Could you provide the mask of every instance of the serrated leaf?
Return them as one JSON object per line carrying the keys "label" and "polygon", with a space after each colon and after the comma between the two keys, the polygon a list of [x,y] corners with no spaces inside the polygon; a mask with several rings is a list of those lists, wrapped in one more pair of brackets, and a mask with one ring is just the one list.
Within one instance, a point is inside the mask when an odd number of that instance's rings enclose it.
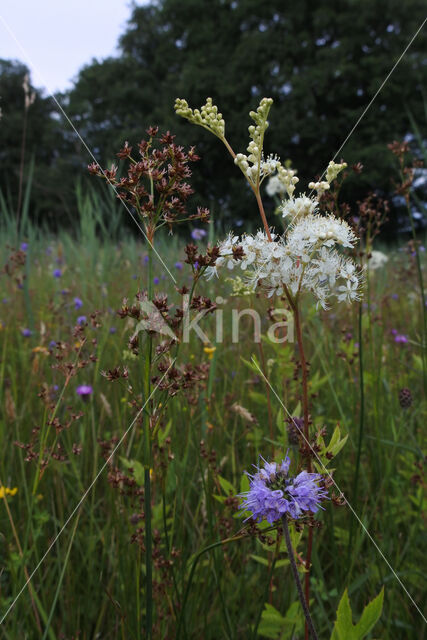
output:
{"label": "serrated leaf", "polygon": [[331,640],[356,640],[356,636],[354,636],[353,632],[352,613],[347,589],[345,589],[337,610],[337,618],[332,633]]}
{"label": "serrated leaf", "polygon": [[355,628],[357,632],[357,638],[364,638],[372,629],[380,618],[382,612],[384,593],[384,586],[378,596],[367,605],[364,609],[361,617]]}
{"label": "serrated leaf", "polygon": [[358,623],[353,626],[352,617],[352,613],[347,588],[344,592],[338,607],[336,620],[331,638],[331,640],[363,640],[372,629],[380,617],[382,611],[384,592],[384,587],[378,596],[366,606]]}

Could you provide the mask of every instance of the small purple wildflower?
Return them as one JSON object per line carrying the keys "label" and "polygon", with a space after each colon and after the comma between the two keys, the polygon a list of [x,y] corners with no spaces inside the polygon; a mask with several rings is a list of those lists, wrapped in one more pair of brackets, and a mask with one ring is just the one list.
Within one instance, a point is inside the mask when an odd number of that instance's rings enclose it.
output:
{"label": "small purple wildflower", "polygon": [[193,266],[195,270],[198,270],[199,268],[199,262],[197,261],[195,261]]}
{"label": "small purple wildflower", "polygon": [[178,262],[180,261],[176,262],[174,266],[175,266],[176,269],[181,270],[183,269],[183,265],[182,262]]}
{"label": "small purple wildflower", "polygon": [[7,304],[9,302],[8,297],[7,299],[6,297],[2,299],[2,303],[5,304]]}
{"label": "small purple wildflower", "polygon": [[85,385],[81,385],[76,388],[76,393],[82,397],[84,398],[92,394],[93,390],[92,386],[84,384]]}
{"label": "small purple wildflower", "polygon": [[147,264],[148,264],[149,260],[149,256],[147,255],[145,255],[144,258],[144,263]]}
{"label": "small purple wildflower", "polygon": [[32,331],[28,328],[24,328],[20,330],[23,337],[30,337],[32,335]]}
{"label": "small purple wildflower", "polygon": [[130,277],[132,277],[132,279],[136,280],[138,276],[135,274],[134,274]]}
{"label": "small purple wildflower", "polygon": [[53,272],[53,276],[56,278],[61,278],[62,274],[62,273],[61,269],[55,269]]}
{"label": "small purple wildflower", "polygon": [[391,298],[394,300],[398,300],[399,297],[397,293],[395,293],[391,295]]}
{"label": "small purple wildflower", "polygon": [[69,291],[70,290],[64,289],[60,291],[62,292],[61,293],[63,296],[68,295]]}
{"label": "small purple wildflower", "polygon": [[154,277],[153,279],[153,283],[155,284],[159,284],[160,280],[158,277]]}
{"label": "small purple wildflower", "polygon": [[77,324],[82,325],[86,323],[87,321],[87,317],[84,315],[77,317]]}
{"label": "small purple wildflower", "polygon": [[408,343],[408,339],[406,335],[402,334],[396,333],[394,337],[394,341],[397,343],[401,344],[405,344]]}
{"label": "small purple wildflower", "polygon": [[321,501],[327,498],[327,492],[317,483],[322,479],[320,474],[302,471],[295,477],[289,477],[288,473],[291,459],[287,456],[280,464],[273,462],[269,463],[264,460],[264,468],[256,467],[257,471],[254,475],[247,474],[250,479],[250,490],[239,496],[245,498],[239,508],[253,512],[251,517],[259,521],[265,519],[271,524],[281,519],[286,513],[295,519],[303,516],[305,511],[315,513],[319,509]]}
{"label": "small purple wildflower", "polygon": [[115,334],[117,332],[117,328],[115,327],[110,327],[109,332],[111,334]]}
{"label": "small purple wildflower", "polygon": [[75,309],[79,309],[83,306],[83,302],[80,298],[76,297],[74,297],[74,303]]}
{"label": "small purple wildflower", "polygon": [[22,242],[20,246],[21,251],[26,252],[28,250],[29,246],[29,244],[25,242]]}
{"label": "small purple wildflower", "polygon": [[52,349],[56,348],[57,342],[55,340],[51,340],[49,343],[49,348]]}
{"label": "small purple wildflower", "polygon": [[207,234],[207,233],[204,229],[198,228],[196,228],[192,230],[191,235],[192,239],[195,240],[200,240],[204,238]]}

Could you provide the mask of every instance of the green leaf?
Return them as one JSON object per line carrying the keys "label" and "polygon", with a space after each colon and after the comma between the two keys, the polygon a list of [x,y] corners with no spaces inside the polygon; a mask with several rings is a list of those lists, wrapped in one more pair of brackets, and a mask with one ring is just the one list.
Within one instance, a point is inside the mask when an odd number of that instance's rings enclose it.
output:
{"label": "green leaf", "polygon": [[132,468],[133,470],[133,475],[137,484],[140,486],[144,486],[144,467],[139,461],[135,460],[128,460],[122,457],[120,457],[122,462],[127,469]]}
{"label": "green leaf", "polygon": [[357,637],[353,633],[352,613],[349,599],[347,589],[345,590],[339,604],[337,612],[337,617],[331,638],[331,640],[356,640]]}
{"label": "green leaf", "polygon": [[220,476],[218,476],[219,482],[221,487],[226,495],[227,496],[232,495],[236,495],[236,491],[233,485],[226,479]]}
{"label": "green leaf", "polygon": [[378,596],[366,606],[358,623],[353,626],[352,617],[352,613],[347,588],[344,592],[338,607],[337,613],[337,617],[332,634],[331,640],[362,640],[372,629],[378,620],[382,611],[384,592],[384,587]]}
{"label": "green leaf", "polygon": [[384,596],[384,586],[379,594],[379,595],[366,606],[358,623],[355,628],[357,631],[357,638],[363,638],[370,632],[381,616]]}

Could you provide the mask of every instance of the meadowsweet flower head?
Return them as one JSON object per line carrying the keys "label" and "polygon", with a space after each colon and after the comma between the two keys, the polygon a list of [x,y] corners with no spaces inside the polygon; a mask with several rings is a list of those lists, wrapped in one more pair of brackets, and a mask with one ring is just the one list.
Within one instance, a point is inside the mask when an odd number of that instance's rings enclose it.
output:
{"label": "meadowsweet flower head", "polygon": [[368,266],[369,270],[376,270],[382,268],[388,261],[388,257],[381,251],[374,250],[370,253],[370,257],[368,261]]}
{"label": "meadowsweet flower head", "polygon": [[252,517],[258,521],[265,519],[271,524],[281,519],[286,514],[295,519],[302,517],[308,512],[316,513],[321,506],[321,502],[327,498],[327,492],[318,484],[321,479],[321,474],[302,471],[295,477],[289,476],[290,459],[287,455],[280,464],[263,460],[264,464],[262,469],[258,464],[255,475],[248,474],[250,481],[250,490],[240,495],[244,499],[239,508],[252,512]]}

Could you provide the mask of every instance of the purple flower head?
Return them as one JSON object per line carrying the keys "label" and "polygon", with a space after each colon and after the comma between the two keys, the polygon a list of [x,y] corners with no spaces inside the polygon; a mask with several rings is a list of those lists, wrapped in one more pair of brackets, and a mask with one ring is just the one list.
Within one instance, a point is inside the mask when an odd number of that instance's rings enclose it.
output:
{"label": "purple flower head", "polygon": [[394,337],[394,341],[397,343],[404,344],[408,343],[408,339],[406,335],[402,334],[396,333]]}
{"label": "purple flower head", "polygon": [[159,284],[160,281],[158,277],[154,277],[153,279],[153,283],[155,284]]}
{"label": "purple flower head", "polygon": [[144,263],[147,264],[148,264],[149,260],[149,256],[147,255],[145,255],[144,258]]}
{"label": "purple flower head", "polygon": [[7,304],[9,302],[8,297],[7,299],[6,297],[2,299],[2,303],[5,304]]}
{"label": "purple flower head", "polygon": [[178,262],[180,261],[176,262],[174,266],[175,266],[176,269],[181,270],[183,269],[183,265],[182,262]]}
{"label": "purple flower head", "polygon": [[55,340],[51,340],[49,343],[49,348],[52,349],[56,348],[57,342]]}
{"label": "purple flower head", "polygon": [[82,315],[77,318],[77,324],[82,325],[87,322],[87,320],[86,316]]}
{"label": "purple flower head", "polygon": [[136,280],[138,276],[135,274],[133,274],[132,277],[132,279]]}
{"label": "purple flower head", "polygon": [[115,334],[117,331],[116,327],[110,327],[109,332],[111,334]]}
{"label": "purple flower head", "polygon": [[80,298],[76,297],[74,297],[74,303],[75,309],[79,309],[83,306],[83,302]]}
{"label": "purple flower head", "polygon": [[197,270],[199,269],[199,262],[197,261],[195,261],[193,267],[194,265],[194,269]]}
{"label": "purple flower head", "polygon": [[23,337],[30,337],[32,335],[32,331],[28,328],[24,328],[20,330]]}
{"label": "purple flower head", "polygon": [[197,241],[203,239],[207,234],[207,233],[204,229],[198,228],[196,228],[192,230],[191,235],[192,239]]}
{"label": "purple flower head", "polygon": [[321,501],[327,498],[327,492],[318,484],[321,479],[320,474],[303,471],[293,478],[288,475],[290,463],[290,458],[287,456],[280,464],[273,462],[269,463],[264,460],[264,468],[256,467],[257,472],[253,475],[247,474],[250,479],[250,490],[240,495],[244,499],[239,508],[252,512],[251,516],[258,521],[265,519],[271,524],[281,519],[284,514],[288,513],[290,517],[296,519],[303,516],[305,512],[315,513],[319,509]]}
{"label": "purple flower head", "polygon": [[55,269],[53,272],[53,276],[56,278],[60,278],[62,275],[62,271],[59,269]]}
{"label": "purple flower head", "polygon": [[88,385],[81,385],[77,387],[76,392],[79,395],[84,398],[85,398],[92,394],[93,390],[92,386]]}
{"label": "purple flower head", "polygon": [[69,291],[70,290],[64,289],[60,291],[62,292],[61,293],[63,296],[68,295]]}
{"label": "purple flower head", "polygon": [[393,300],[397,300],[399,298],[398,294],[395,293],[391,295],[391,297]]}
{"label": "purple flower head", "polygon": [[26,252],[28,250],[29,246],[29,244],[25,242],[22,242],[20,246],[21,251]]}

